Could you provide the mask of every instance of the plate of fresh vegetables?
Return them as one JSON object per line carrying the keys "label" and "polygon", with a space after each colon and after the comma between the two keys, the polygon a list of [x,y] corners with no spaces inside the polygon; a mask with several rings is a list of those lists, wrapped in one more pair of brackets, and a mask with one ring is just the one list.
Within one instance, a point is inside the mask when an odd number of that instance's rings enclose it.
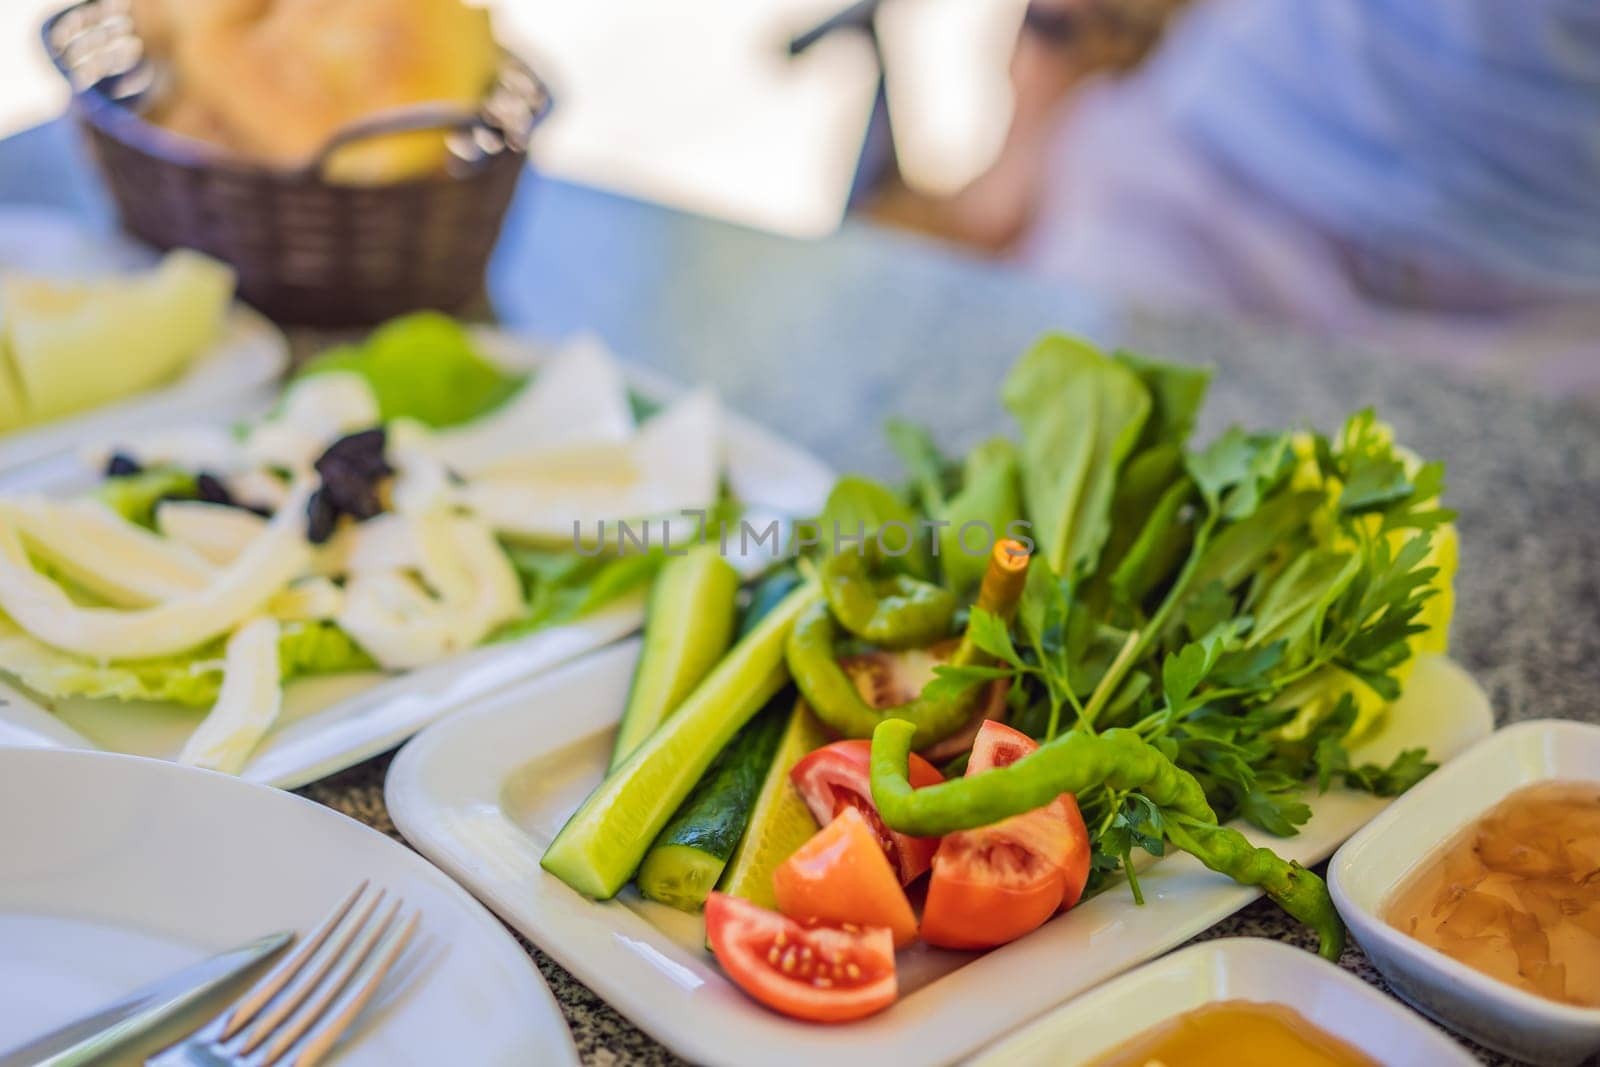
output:
{"label": "plate of fresh vegetables", "polygon": [[427,312],[396,320],[364,339],[315,356],[275,398],[234,422],[225,417],[110,434],[91,446],[12,471],[0,491],[0,742],[68,745],[174,759],[285,787],[302,784],[383,750],[454,707],[636,630],[647,591],[677,540],[740,516],[804,514],[822,499],[832,476],[810,456],[721,408],[714,393],[637,380],[592,337],[548,348]]}
{"label": "plate of fresh vegetables", "polygon": [[1335,432],[1230,429],[1206,443],[1192,437],[1210,375],[1053,335],[1022,355],[1000,387],[1017,431],[949,459],[921,429],[891,425],[908,474],[901,486],[845,476],[812,522],[798,524],[790,559],[742,591],[696,577],[718,563],[712,543],[668,564],[642,636],[510,690],[416,737],[394,763],[385,789],[392,816],[408,839],[643,1028],[692,1061],[711,1063],[935,1063],[960,1059],[1063,1000],[1182,942],[1263,893],[1305,925],[1323,956],[1338,958],[1345,934],[1322,880],[1309,869],[1397,795],[1492,727],[1484,692],[1445,656],[1457,540],[1441,497],[1444,467],[1406,452],[1370,410],[1354,414]]}

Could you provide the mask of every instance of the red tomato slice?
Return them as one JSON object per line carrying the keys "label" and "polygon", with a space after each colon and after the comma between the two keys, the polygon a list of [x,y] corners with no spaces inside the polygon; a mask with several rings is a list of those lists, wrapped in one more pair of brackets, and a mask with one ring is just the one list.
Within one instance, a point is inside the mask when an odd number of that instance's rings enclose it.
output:
{"label": "red tomato slice", "polygon": [[931,944],[953,949],[985,949],[1011,941],[1037,928],[1059,910],[1064,890],[1063,871],[1031,850],[1001,839],[982,828],[945,835],[933,862],[932,874],[922,918],[922,938]]}
{"label": "red tomato slice", "polygon": [[[944,836],[936,854],[921,931],[929,943],[952,948],[977,949],[1003,944],[1038,927],[1060,908],[1073,906],[1081,895],[1089,867],[1089,839],[1073,796],[1064,793],[1048,805],[987,826]],[[1031,738],[997,722],[985,722],[978,732],[966,772],[967,776],[1012,764],[1039,747]]]}
{"label": "red tomato slice", "polygon": [[987,720],[978,728],[965,773],[967,776],[994,768],[1008,766],[1037,749],[1039,744],[1027,735],[998,721]]}
{"label": "red tomato slice", "polygon": [[[901,885],[907,885],[929,869],[938,844],[938,838],[917,838],[891,831],[883,824],[871,799],[869,766],[871,745],[869,740],[845,740],[832,743],[814,751],[799,761],[791,772],[791,778],[819,825],[827,826],[846,807],[858,809],[877,836],[886,855],[897,871]],[[909,780],[915,789],[944,781],[940,772],[920,756],[912,754],[909,763]]]}
{"label": "red tomato slice", "polygon": [[892,936],[887,928],[848,929],[825,926],[806,927],[789,918],[738,898],[712,891],[705,907],[708,940],[716,957],[730,979],[755,1000],[791,1017],[816,1022],[842,1022],[861,1018],[886,1008],[896,999],[898,990]]}
{"label": "red tomato slice", "polygon": [[[1073,844],[1066,854],[1063,866],[1065,885],[1061,907],[1073,907],[1081,897],[1090,869],[1090,853],[1087,830],[1074,796],[1064,792],[1045,809],[1064,821],[1073,839]],[[997,767],[1006,767],[1037,749],[1039,744],[1025,734],[996,721],[986,721],[978,732],[965,773],[969,775]]]}
{"label": "red tomato slice", "polygon": [[773,884],[776,902],[781,913],[799,921],[889,928],[897,948],[909,944],[916,939],[916,919],[895,871],[884,854],[878,837],[857,808],[848,807],[775,870]]}

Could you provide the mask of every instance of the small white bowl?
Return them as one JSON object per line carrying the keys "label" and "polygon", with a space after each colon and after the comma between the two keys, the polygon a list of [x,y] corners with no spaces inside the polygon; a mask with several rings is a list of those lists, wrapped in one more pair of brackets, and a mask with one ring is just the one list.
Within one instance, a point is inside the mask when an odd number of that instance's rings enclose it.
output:
{"label": "small white bowl", "polygon": [[1379,911],[1393,892],[1455,835],[1514,790],[1543,780],[1600,780],[1600,726],[1553,720],[1523,722],[1494,733],[1417,785],[1350,839],[1335,855],[1329,866],[1329,884],[1336,905],[1355,938],[1398,994],[1416,1007],[1487,1046],[1532,1063],[1553,1067],[1578,1063],[1600,1049],[1600,1010],[1561,1004],[1506,985],[1430,947],[1382,921]]}
{"label": "small white bowl", "polygon": [[970,1067],[1064,1067],[1089,1063],[1170,1018],[1216,1001],[1237,1000],[1281,1004],[1296,1010],[1311,1023],[1385,1064],[1466,1067],[1478,1061],[1440,1032],[1373,987],[1309,952],[1264,939],[1234,938],[1201,943],[1156,960],[1062,1006],[971,1061]]}

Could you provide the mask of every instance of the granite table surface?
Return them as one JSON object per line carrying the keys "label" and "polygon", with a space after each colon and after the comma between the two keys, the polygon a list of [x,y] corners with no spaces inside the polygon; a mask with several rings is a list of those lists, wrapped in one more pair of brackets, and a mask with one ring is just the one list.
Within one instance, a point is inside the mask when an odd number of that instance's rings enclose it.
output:
{"label": "granite table surface", "polygon": [[[1548,716],[1600,723],[1600,408],[1591,401],[1539,398],[1421,367],[1399,356],[1291,335],[1273,328],[1110,306],[916,240],[852,222],[825,239],[795,242],[530,174],[518,196],[490,271],[487,293],[495,315],[508,326],[552,337],[594,330],[624,356],[682,380],[715,384],[727,403],[810,448],[837,468],[890,476],[895,465],[880,428],[891,413],[925,422],[949,448],[960,448],[1005,425],[995,396],[997,376],[1038,333],[1059,328],[1165,357],[1211,364],[1218,370],[1202,430],[1306,421],[1330,428],[1349,411],[1372,404],[1419,453],[1448,459],[1448,504],[1460,512],[1461,560],[1451,651],[1489,691],[1498,724]],[[57,122],[0,143],[0,206],[35,204],[61,207],[108,226],[111,213],[69,127]],[[534,947],[527,946],[566,1014],[584,1063],[672,1064],[676,1059]],[[395,836],[381,793],[389,756],[381,756],[303,789],[303,794]],[[1206,932],[1201,939],[1252,934],[1308,946],[1309,938],[1271,905],[1261,900]],[[1375,985],[1384,984],[1353,945],[1341,964]],[[1474,1047],[1484,1063],[1512,1062]]]}

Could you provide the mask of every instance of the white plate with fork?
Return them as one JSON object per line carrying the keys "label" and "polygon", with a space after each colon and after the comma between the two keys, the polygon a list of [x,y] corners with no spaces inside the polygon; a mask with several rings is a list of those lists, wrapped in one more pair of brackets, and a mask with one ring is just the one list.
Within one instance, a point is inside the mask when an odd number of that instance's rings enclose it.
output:
{"label": "white plate with fork", "polygon": [[[219,774],[122,755],[43,749],[0,749],[0,991],[0,1051],[24,1043],[206,957],[278,930],[309,931],[361,881],[382,888],[421,918],[415,935],[328,1061],[340,1066],[469,1063],[482,1065],[578,1063],[567,1027],[531,959],[497,921],[458,886],[410,850],[347,817],[305,799]],[[137,1062],[161,1043],[155,1038],[130,1047],[116,1062]],[[234,998],[250,987],[248,981],[228,989]]]}

